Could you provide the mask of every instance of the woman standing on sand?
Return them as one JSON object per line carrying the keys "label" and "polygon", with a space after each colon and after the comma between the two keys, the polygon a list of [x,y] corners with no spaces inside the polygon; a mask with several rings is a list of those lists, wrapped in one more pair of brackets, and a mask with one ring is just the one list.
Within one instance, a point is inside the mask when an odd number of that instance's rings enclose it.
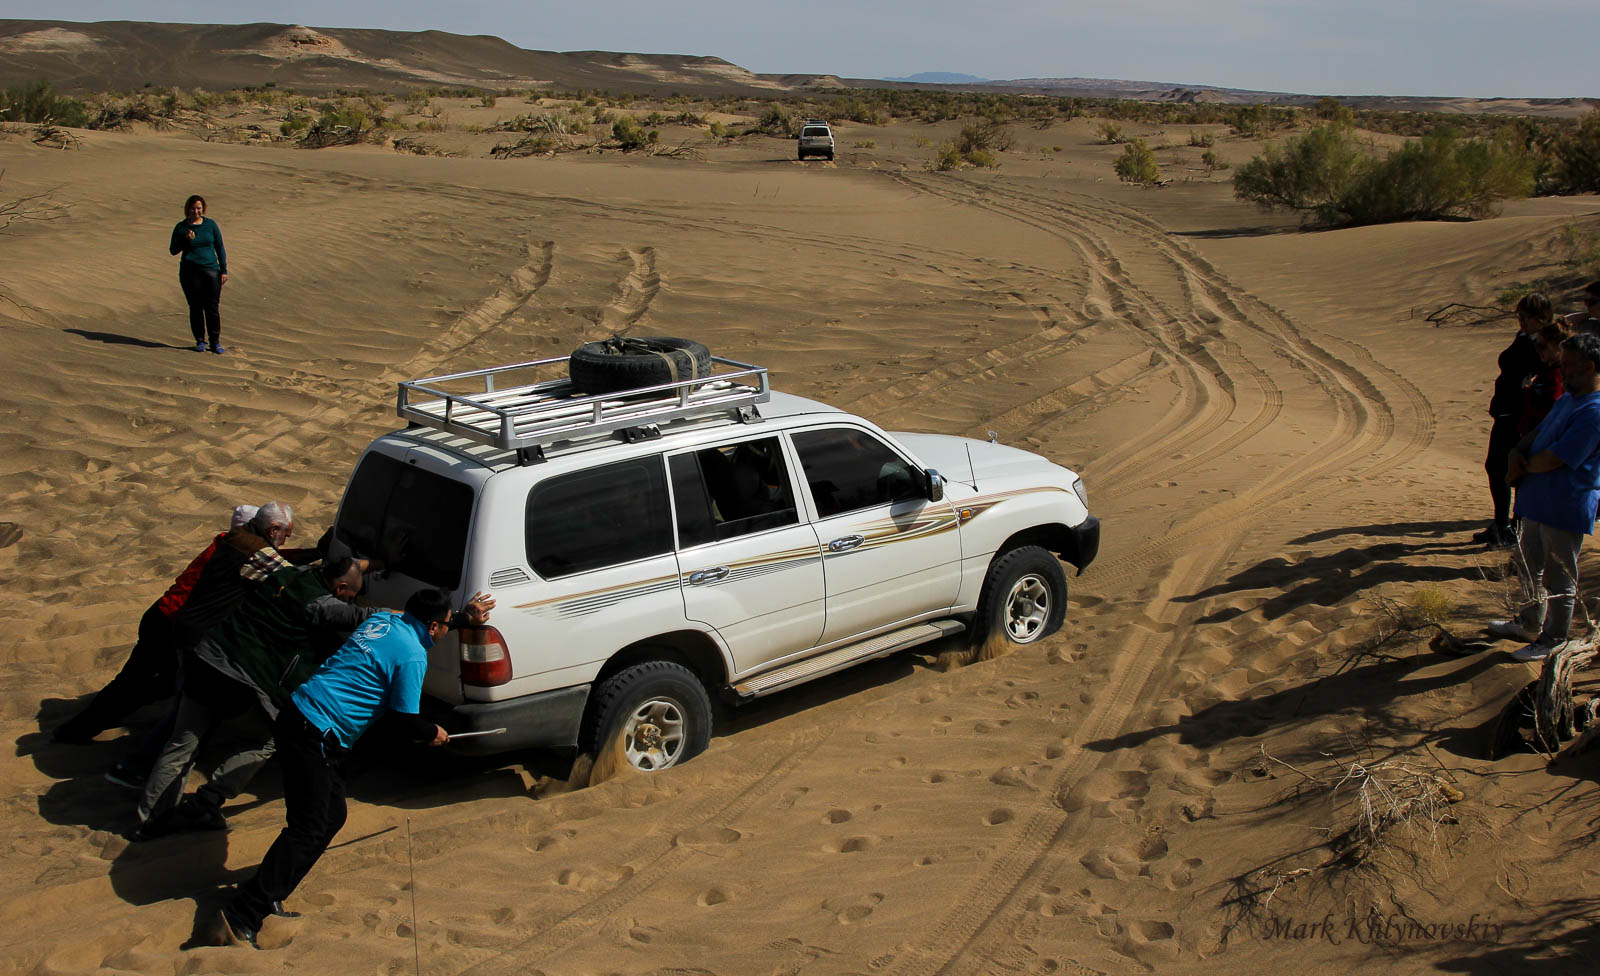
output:
{"label": "woman standing on sand", "polygon": [[1518,427],[1523,405],[1523,381],[1543,365],[1532,337],[1553,320],[1553,306],[1543,293],[1533,293],[1523,297],[1515,308],[1519,331],[1498,359],[1499,370],[1489,408],[1493,420],[1485,463],[1494,509],[1494,520],[1490,526],[1473,536],[1473,541],[1504,546],[1516,543],[1516,529],[1510,518],[1511,490],[1506,481],[1510,452],[1520,438]]}
{"label": "woman standing on sand", "polygon": [[191,195],[184,205],[185,218],[173,229],[170,254],[181,254],[179,279],[189,310],[190,323],[197,353],[206,351],[208,337],[210,352],[221,355],[224,351],[220,343],[220,317],[219,308],[221,289],[227,280],[227,259],[220,229],[215,221],[205,216],[206,202],[200,195]]}

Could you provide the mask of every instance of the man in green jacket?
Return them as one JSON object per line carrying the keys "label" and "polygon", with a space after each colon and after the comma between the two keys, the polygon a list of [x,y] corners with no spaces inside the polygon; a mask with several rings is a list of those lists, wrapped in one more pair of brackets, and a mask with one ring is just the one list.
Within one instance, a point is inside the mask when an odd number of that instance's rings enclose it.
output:
{"label": "man in green jacket", "polygon": [[[174,728],[145,785],[138,804],[139,827],[130,835],[133,840],[145,840],[184,828],[226,829],[221,804],[237,795],[273,753],[272,722],[289,696],[372,610],[351,605],[361,586],[361,566],[346,556],[307,570],[284,564],[256,569],[260,578],[241,603],[185,655],[183,688]],[[219,741],[218,751],[225,756],[211,772],[207,784],[188,799],[183,796],[184,783],[203,740]]]}

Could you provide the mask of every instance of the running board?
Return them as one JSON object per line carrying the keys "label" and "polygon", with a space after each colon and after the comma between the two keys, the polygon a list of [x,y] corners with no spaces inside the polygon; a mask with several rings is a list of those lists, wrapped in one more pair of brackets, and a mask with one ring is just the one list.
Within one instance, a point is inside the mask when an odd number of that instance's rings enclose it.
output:
{"label": "running board", "polygon": [[734,686],[733,690],[740,700],[748,700],[826,675],[864,661],[965,631],[967,625],[955,619],[943,619],[919,624],[884,634],[822,654],[776,670],[758,675]]}

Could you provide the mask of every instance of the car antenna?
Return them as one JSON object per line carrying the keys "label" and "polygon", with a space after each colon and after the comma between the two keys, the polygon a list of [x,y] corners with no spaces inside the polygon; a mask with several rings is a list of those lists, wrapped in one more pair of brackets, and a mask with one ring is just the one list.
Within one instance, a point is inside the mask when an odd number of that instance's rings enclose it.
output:
{"label": "car antenna", "polygon": [[975,468],[971,457],[970,444],[966,444],[965,447],[969,464],[969,471],[971,478],[971,484],[974,491],[978,491],[978,486],[976,477]]}

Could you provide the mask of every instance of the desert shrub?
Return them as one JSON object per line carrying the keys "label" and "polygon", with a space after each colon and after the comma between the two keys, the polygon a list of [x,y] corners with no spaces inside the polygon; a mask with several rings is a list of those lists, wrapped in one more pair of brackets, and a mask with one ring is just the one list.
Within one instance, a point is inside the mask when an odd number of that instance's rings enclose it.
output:
{"label": "desert shrub", "polygon": [[496,106],[497,96],[493,93],[486,93],[479,96],[480,107],[493,109]]}
{"label": "desert shrub", "polygon": [[1349,108],[1343,105],[1338,99],[1330,97],[1321,97],[1312,108],[1312,114],[1320,120],[1349,125],[1354,123],[1355,119],[1354,112]]}
{"label": "desert shrub", "polygon": [[779,137],[791,137],[798,135],[798,127],[804,122],[782,106],[773,104],[768,106],[755,123],[754,130],[769,135]]}
{"label": "desert shrub", "polygon": [[666,124],[667,120],[666,116],[659,111],[652,111],[645,116],[641,121],[643,125],[652,127]]}
{"label": "desert shrub", "polygon": [[949,171],[958,168],[964,160],[962,154],[954,143],[946,143],[941,147],[932,164],[934,169],[938,171]]}
{"label": "desert shrub", "polygon": [[1143,140],[1135,138],[1125,146],[1123,153],[1114,163],[1115,170],[1120,179],[1126,182],[1148,185],[1159,183],[1161,179],[1161,173],[1153,152]]}
{"label": "desert shrub", "polygon": [[931,145],[931,141],[925,137],[919,136],[914,141],[917,148],[926,148]]}
{"label": "desert shrub", "polygon": [[875,149],[877,145],[875,140],[861,140],[854,143],[853,148],[860,149]]}
{"label": "desert shrub", "polygon": [[48,82],[38,81],[29,85],[17,86],[0,91],[0,121],[46,124],[74,127],[83,127],[89,120],[87,106],[79,99],[57,93]]}
{"label": "desert shrub", "polygon": [[285,137],[293,137],[307,129],[310,124],[310,119],[303,116],[286,118],[280,124],[280,134]]}
{"label": "desert shrub", "polygon": [[993,168],[999,165],[997,158],[989,150],[979,149],[973,149],[963,154],[966,161],[973,166],[983,168]]}
{"label": "desert shrub", "polygon": [[719,122],[714,121],[709,124],[708,133],[712,139],[722,139],[728,137],[731,133]]}
{"label": "desert shrub", "polygon": [[957,147],[962,154],[968,156],[977,152],[991,153],[1009,150],[1014,144],[1014,138],[1001,122],[991,119],[984,122],[963,127],[956,141]]}
{"label": "desert shrub", "polygon": [[1214,138],[1208,133],[1203,133],[1197,130],[1190,130],[1188,141],[1188,146],[1203,148],[1211,148],[1214,144]]}
{"label": "desert shrub", "polygon": [[1124,142],[1121,126],[1113,122],[1106,121],[1100,124],[1097,129],[1100,144],[1109,145],[1118,144]]}
{"label": "desert shrub", "polygon": [[601,108],[596,108],[592,115],[592,122],[597,125],[604,125],[613,123],[618,118],[614,112]]}
{"label": "desert shrub", "polygon": [[148,94],[140,92],[121,98],[106,98],[94,107],[85,124],[87,128],[105,130],[123,128],[135,122],[159,124],[162,120],[161,103]]}
{"label": "desert shrub", "polygon": [[684,126],[700,126],[706,124],[706,119],[702,116],[688,110],[684,110],[670,119],[672,123]]}
{"label": "desert shrub", "polygon": [[1576,130],[1552,142],[1551,148],[1554,159],[1549,184],[1553,192],[1568,193],[1600,192],[1600,108],[1583,117]]}
{"label": "desert shrub", "polygon": [[612,128],[612,135],[619,147],[625,151],[634,151],[659,142],[659,133],[653,129],[646,131],[634,117],[625,116],[614,122]]}
{"label": "desert shrub", "polygon": [[431,106],[431,100],[427,92],[422,90],[413,90],[406,93],[404,100],[407,110],[415,114],[419,114]]}
{"label": "desert shrub", "polygon": [[1220,159],[1214,150],[1208,149],[1201,155],[1201,161],[1208,174],[1223,170],[1230,168],[1230,164]]}
{"label": "desert shrub", "polygon": [[328,103],[315,121],[311,122],[300,141],[302,147],[313,148],[355,144],[365,141],[375,133],[391,124],[380,112],[375,116],[369,115],[366,107],[347,104]]}
{"label": "desert shrub", "polygon": [[1326,123],[1314,127],[1302,137],[1287,139],[1282,149],[1272,146],[1238,170],[1234,177],[1235,195],[1269,209],[1296,209],[1318,224],[1348,226],[1423,219],[1478,218],[1490,215],[1501,199],[1528,195],[1533,189],[1532,160],[1485,139],[1463,139],[1448,130],[1434,132],[1394,150],[1381,159],[1367,154],[1347,125]]}

